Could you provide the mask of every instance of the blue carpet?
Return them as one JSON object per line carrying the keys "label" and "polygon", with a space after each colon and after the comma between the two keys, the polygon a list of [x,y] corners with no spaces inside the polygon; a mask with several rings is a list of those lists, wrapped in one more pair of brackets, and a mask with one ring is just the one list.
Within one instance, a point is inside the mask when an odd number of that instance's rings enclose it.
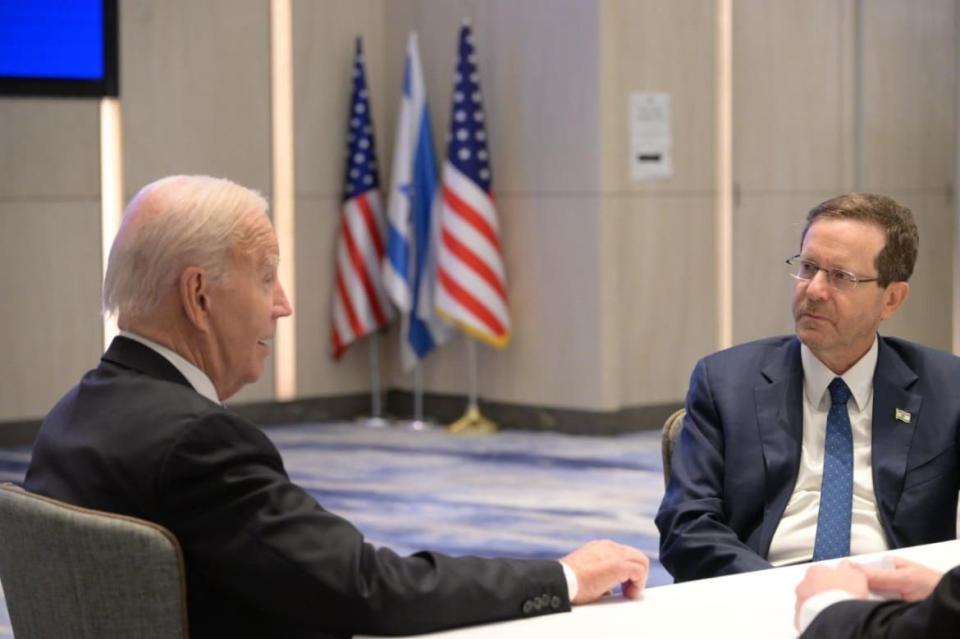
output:
{"label": "blue carpet", "polygon": [[[638,547],[655,559],[659,537],[652,519],[663,491],[658,430],[613,437],[586,437],[512,430],[487,437],[452,436],[443,431],[418,432],[384,429],[366,429],[350,424],[328,425],[314,424],[267,429],[268,436],[277,444],[292,480],[307,489],[325,508],[351,519],[373,544],[386,545],[403,554],[427,548],[455,555],[508,556],[530,558],[557,558],[590,539],[607,538]],[[29,458],[28,449],[0,450],[0,481],[22,481]],[[671,583],[671,578],[654,559],[651,563],[650,586]],[[0,590],[0,639],[13,637]]]}

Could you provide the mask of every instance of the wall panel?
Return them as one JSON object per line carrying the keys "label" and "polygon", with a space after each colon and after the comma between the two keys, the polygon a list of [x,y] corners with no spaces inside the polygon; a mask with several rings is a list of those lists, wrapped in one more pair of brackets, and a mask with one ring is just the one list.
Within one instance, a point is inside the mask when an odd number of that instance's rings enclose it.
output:
{"label": "wall panel", "polygon": [[[601,2],[602,21],[601,50],[603,228],[602,259],[604,388],[608,408],[682,401],[694,361],[715,349],[717,320],[715,215],[716,169],[716,4],[692,1],[670,2]],[[637,91],[667,92],[671,97],[672,157],[674,174],[671,179],[657,182],[634,182],[630,180],[628,109],[630,93]]]}
{"label": "wall panel", "polygon": [[60,201],[99,200],[100,190],[99,139],[99,104],[97,99],[42,99],[0,97],[0,179],[0,201],[56,200]]}
{"label": "wall panel", "polygon": [[0,330],[4,336],[4,365],[0,375],[0,421],[42,417],[67,390],[78,382],[84,372],[96,366],[102,351],[102,329],[100,307],[99,203],[91,200],[44,200],[39,193],[33,199],[15,202],[0,202],[0,297],[4,301]]}
{"label": "wall panel", "polygon": [[[602,55],[599,71],[602,82],[603,102],[601,116],[604,192],[627,191],[646,195],[672,192],[704,194],[715,190],[716,119],[715,78],[716,8],[714,3],[691,0],[664,2],[657,0],[619,0],[600,3],[603,33],[600,43]],[[669,93],[672,101],[673,164],[675,176],[667,181],[638,183],[630,180],[629,156],[628,102],[630,93],[637,91]]]}
{"label": "wall panel", "polygon": [[[477,43],[477,58],[486,114],[496,193],[565,193],[596,192],[600,164],[599,127],[599,9],[596,2],[579,0],[462,0],[438,3],[427,0],[406,0],[386,3],[386,30],[387,88],[390,109],[399,98],[406,41],[411,28],[417,31],[437,145],[442,155],[449,117],[457,38],[462,19],[471,19]],[[395,117],[387,123],[392,147]]]}
{"label": "wall panel", "polygon": [[902,191],[922,188],[944,193],[954,177],[955,144],[956,28],[955,18],[956,4],[953,0],[932,0],[916,3],[905,3],[894,0],[876,0],[864,3],[864,63],[865,187],[869,189]]}
{"label": "wall panel", "polygon": [[101,351],[99,220],[99,106],[95,99],[48,99],[0,98],[0,237],[0,299],[4,299],[0,330],[4,338],[5,363],[0,373],[0,421],[42,417],[82,374],[95,365]]}
{"label": "wall panel", "polygon": [[716,300],[714,258],[715,253],[713,197],[701,195],[672,195],[655,197],[610,197],[604,204],[605,221],[614,232],[603,245],[603,253],[612,252],[616,255],[615,276],[615,297],[605,306],[605,313],[615,314],[618,321],[616,355],[620,363],[611,372],[619,393],[619,407],[677,402],[684,397],[690,374],[696,361],[716,348]]}
{"label": "wall panel", "polygon": [[826,191],[839,192],[851,181],[853,150],[853,80],[852,4],[826,0],[799,2],[767,2],[763,0],[739,0],[733,3],[734,163],[734,179],[741,194]]}
{"label": "wall panel", "polygon": [[269,3],[258,0],[172,0],[161,2],[146,0],[125,0],[121,13],[121,86],[124,124],[125,186],[128,196],[153,179],[176,173],[203,173],[231,179],[269,195],[271,185],[269,39]]}

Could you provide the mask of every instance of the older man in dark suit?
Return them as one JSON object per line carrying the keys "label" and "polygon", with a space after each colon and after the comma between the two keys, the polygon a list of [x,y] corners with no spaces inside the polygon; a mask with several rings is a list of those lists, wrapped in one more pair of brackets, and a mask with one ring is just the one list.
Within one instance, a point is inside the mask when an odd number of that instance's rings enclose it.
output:
{"label": "older man in dark suit", "polygon": [[412,634],[456,626],[565,611],[573,604],[594,600],[622,581],[628,596],[637,597],[646,579],[648,560],[641,552],[609,541],[591,542],[557,562],[453,557],[427,551],[403,558],[385,548],[373,548],[349,522],[323,509],[306,491],[289,481],[277,450],[257,427],[225,409],[221,402],[260,377],[277,321],[293,312],[277,277],[278,245],[261,195],[225,180],[199,176],[173,176],[148,185],[131,201],[112,247],[104,287],[104,309],[117,313],[121,332],[92,371],[54,407],[41,426],[25,482],[27,489],[78,505],[140,517],[164,525],[178,537],[186,559],[189,622],[192,637],[298,637],[343,636],[355,633]]}
{"label": "older man in dark suit", "polygon": [[673,454],[672,476],[656,519],[661,535],[661,561],[677,580],[687,580],[954,539],[960,471],[960,395],[955,391],[960,375],[960,358],[902,340],[878,336],[879,324],[894,315],[907,296],[918,249],[918,232],[911,212],[886,196],[850,193],[822,203],[810,212],[798,255],[786,261],[795,280],[793,307],[796,335],[751,342],[707,357],[697,363],[691,382],[682,434]]}

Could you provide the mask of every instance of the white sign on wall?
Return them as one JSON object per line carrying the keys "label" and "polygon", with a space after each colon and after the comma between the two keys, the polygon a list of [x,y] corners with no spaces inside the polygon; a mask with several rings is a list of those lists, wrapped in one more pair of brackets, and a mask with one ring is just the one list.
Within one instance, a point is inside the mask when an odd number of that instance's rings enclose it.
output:
{"label": "white sign on wall", "polygon": [[667,93],[645,92],[632,92],[629,97],[630,159],[631,179],[636,182],[666,180],[672,178],[671,96]]}

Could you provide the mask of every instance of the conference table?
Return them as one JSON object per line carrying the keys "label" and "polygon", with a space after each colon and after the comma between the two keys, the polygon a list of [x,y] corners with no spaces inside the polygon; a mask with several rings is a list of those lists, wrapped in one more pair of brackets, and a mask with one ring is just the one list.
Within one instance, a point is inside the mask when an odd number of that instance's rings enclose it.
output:
{"label": "conference table", "polygon": [[[779,639],[794,638],[798,635],[793,624],[795,600],[794,591],[810,564],[802,564],[754,572],[669,585],[647,589],[640,600],[627,600],[615,596],[589,605],[575,607],[571,612],[421,635],[438,639],[527,639],[543,637],[553,639],[613,639],[659,637],[697,637],[749,639]],[[899,556],[944,572],[960,563],[960,540],[945,542],[853,557],[855,562],[880,565],[884,557]]]}

